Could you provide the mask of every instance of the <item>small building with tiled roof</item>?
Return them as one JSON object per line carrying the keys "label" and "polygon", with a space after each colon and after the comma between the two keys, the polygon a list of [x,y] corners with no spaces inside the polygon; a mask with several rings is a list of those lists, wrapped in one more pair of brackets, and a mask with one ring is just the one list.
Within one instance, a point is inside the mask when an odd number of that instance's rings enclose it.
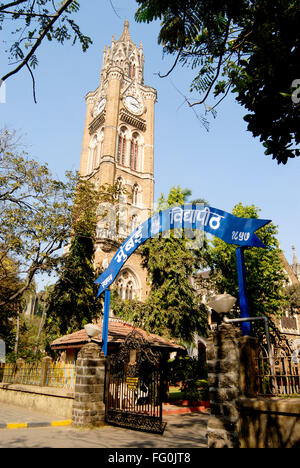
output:
{"label": "small building with tiled roof", "polygon": [[[150,343],[152,349],[162,351],[166,353],[171,353],[180,351],[184,352],[185,348],[172,340],[168,340],[158,335],[148,333],[144,330],[121,320],[120,319],[110,318],[108,332],[108,354],[114,353],[125,340],[127,336],[135,330],[142,335],[144,339]],[[61,337],[55,340],[51,344],[51,349],[65,352],[67,361],[74,361],[81,347],[90,341],[90,340],[84,328],[78,331]],[[93,342],[101,344],[102,340],[102,322],[96,324],[100,327],[100,333],[98,337],[93,338]]]}

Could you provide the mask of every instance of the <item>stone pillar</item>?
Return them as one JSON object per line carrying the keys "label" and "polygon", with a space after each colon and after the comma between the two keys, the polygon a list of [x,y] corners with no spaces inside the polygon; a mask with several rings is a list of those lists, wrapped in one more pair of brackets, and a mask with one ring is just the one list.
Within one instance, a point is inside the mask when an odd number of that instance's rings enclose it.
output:
{"label": "stone pillar", "polygon": [[239,448],[239,414],[237,406],[237,400],[240,396],[240,358],[239,341],[241,337],[240,329],[230,324],[222,323],[213,333],[208,342],[207,351],[208,381],[210,400],[211,414],[209,418],[207,431],[209,448]]}
{"label": "stone pillar", "polygon": [[21,376],[22,368],[23,368],[25,364],[25,360],[21,358],[20,358],[16,360],[16,363],[14,372],[13,381],[15,383],[19,383],[19,380]]}
{"label": "stone pillar", "polygon": [[255,337],[245,336],[240,339],[240,375],[241,395],[250,398],[257,398],[259,391],[259,384],[257,364],[258,348],[258,341]]}
{"label": "stone pillar", "polygon": [[104,383],[105,385],[105,357],[103,352],[97,344],[93,343],[89,343],[80,350],[76,364],[76,379],[74,400],[72,414],[72,422],[73,426],[92,427],[103,425],[105,420]]}
{"label": "stone pillar", "polygon": [[41,373],[40,382],[40,386],[47,386],[47,379],[49,366],[51,365],[52,361],[52,359],[48,356],[47,356],[43,358],[41,364]]}

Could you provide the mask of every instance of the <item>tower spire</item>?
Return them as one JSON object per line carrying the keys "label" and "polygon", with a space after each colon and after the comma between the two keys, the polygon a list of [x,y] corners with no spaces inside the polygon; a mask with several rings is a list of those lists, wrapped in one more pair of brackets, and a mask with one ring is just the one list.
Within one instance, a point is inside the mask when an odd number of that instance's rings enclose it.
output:
{"label": "tower spire", "polygon": [[125,42],[130,41],[132,42],[130,35],[129,28],[129,22],[130,21],[126,20],[124,22],[124,28],[121,36],[118,42]]}
{"label": "tower spire", "polygon": [[295,267],[298,263],[299,264],[298,258],[297,258],[295,246],[293,244],[292,248],[293,252],[293,264]]}

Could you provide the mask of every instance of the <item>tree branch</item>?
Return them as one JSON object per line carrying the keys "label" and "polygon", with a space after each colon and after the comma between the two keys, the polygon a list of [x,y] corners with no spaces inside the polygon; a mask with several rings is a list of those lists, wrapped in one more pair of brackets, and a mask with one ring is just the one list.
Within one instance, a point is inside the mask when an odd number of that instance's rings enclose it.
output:
{"label": "tree branch", "polygon": [[60,17],[62,14],[74,0],[66,0],[66,1],[63,6],[59,9],[57,13],[47,25],[44,29],[42,33],[34,45],[31,50],[18,66],[13,70],[2,77],[3,82],[4,81],[8,78],[19,72],[29,61],[31,57],[32,57],[36,50],[40,45],[47,34],[51,29],[55,23]]}
{"label": "tree branch", "polygon": [[225,37],[223,47],[223,51],[220,55],[216,73],[214,78],[210,84],[208,89],[203,99],[202,100],[192,104],[188,101],[187,101],[190,107],[203,104],[206,100],[210,93],[212,89],[220,74],[222,64],[226,46],[227,41],[229,34],[229,30],[231,22],[231,20],[229,20],[227,25]]}
{"label": "tree branch", "polygon": [[50,15],[34,13],[30,12],[32,13],[27,12],[27,13],[17,11],[13,11],[1,10],[3,14],[8,14],[22,16],[38,17],[49,18],[53,18],[56,16],[54,15]]}
{"label": "tree branch", "polygon": [[179,51],[175,61],[173,65],[169,71],[164,75],[161,75],[159,72],[158,75],[160,78],[165,78],[165,77],[169,76],[169,74],[173,71],[177,64],[183,49],[181,48]]}
{"label": "tree branch", "polygon": [[0,12],[1,12],[7,8],[12,7],[10,6],[14,6],[27,2],[27,0],[16,0],[16,1],[9,3],[5,5],[1,5],[0,8]]}
{"label": "tree branch", "polygon": [[35,83],[35,79],[32,71],[29,65],[28,64],[27,62],[26,65],[26,66],[31,76],[32,80],[33,89],[33,93],[34,103],[37,104],[36,94]]}

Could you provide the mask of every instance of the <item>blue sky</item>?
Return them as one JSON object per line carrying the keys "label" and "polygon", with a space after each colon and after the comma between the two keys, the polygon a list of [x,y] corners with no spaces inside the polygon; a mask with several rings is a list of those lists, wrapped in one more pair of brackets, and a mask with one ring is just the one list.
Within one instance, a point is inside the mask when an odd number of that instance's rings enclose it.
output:
{"label": "blue sky", "polygon": [[[300,229],[299,205],[300,160],[290,160],[286,166],[280,165],[265,155],[261,143],[248,132],[242,118],[244,112],[230,96],[219,108],[217,118],[210,119],[210,131],[206,131],[190,108],[184,104],[183,94],[187,94],[193,74],[191,70],[178,67],[168,78],[160,79],[157,74],[167,72],[174,59],[170,57],[163,57],[162,48],[156,43],[160,22],[140,25],[133,20],[137,4],[134,0],[112,0],[115,12],[109,0],[85,0],[76,18],[83,32],[93,38],[93,44],[86,53],[82,52],[80,46],[68,44],[61,46],[54,42],[45,42],[38,50],[39,65],[35,73],[38,104],[33,103],[31,79],[26,69],[8,80],[6,86],[6,104],[0,104],[0,124],[20,131],[25,137],[30,155],[41,162],[46,162],[57,176],[62,177],[67,170],[79,168],[85,113],[85,95],[98,87],[104,45],[111,45],[112,34],[120,38],[125,18],[129,20],[131,37],[138,45],[142,40],[145,54],[145,83],[157,89],[159,98],[156,107],[155,134],[155,200],[162,192],[167,194],[172,186],[179,185],[183,188],[190,188],[194,198],[204,197],[212,206],[229,212],[236,203],[254,204],[261,209],[260,217],[273,220],[279,228],[278,238],[289,263],[292,258],[291,246],[295,245],[300,258]],[[1,76],[9,69],[3,46],[0,55]],[[198,114],[203,114],[204,109],[198,109]]]}

